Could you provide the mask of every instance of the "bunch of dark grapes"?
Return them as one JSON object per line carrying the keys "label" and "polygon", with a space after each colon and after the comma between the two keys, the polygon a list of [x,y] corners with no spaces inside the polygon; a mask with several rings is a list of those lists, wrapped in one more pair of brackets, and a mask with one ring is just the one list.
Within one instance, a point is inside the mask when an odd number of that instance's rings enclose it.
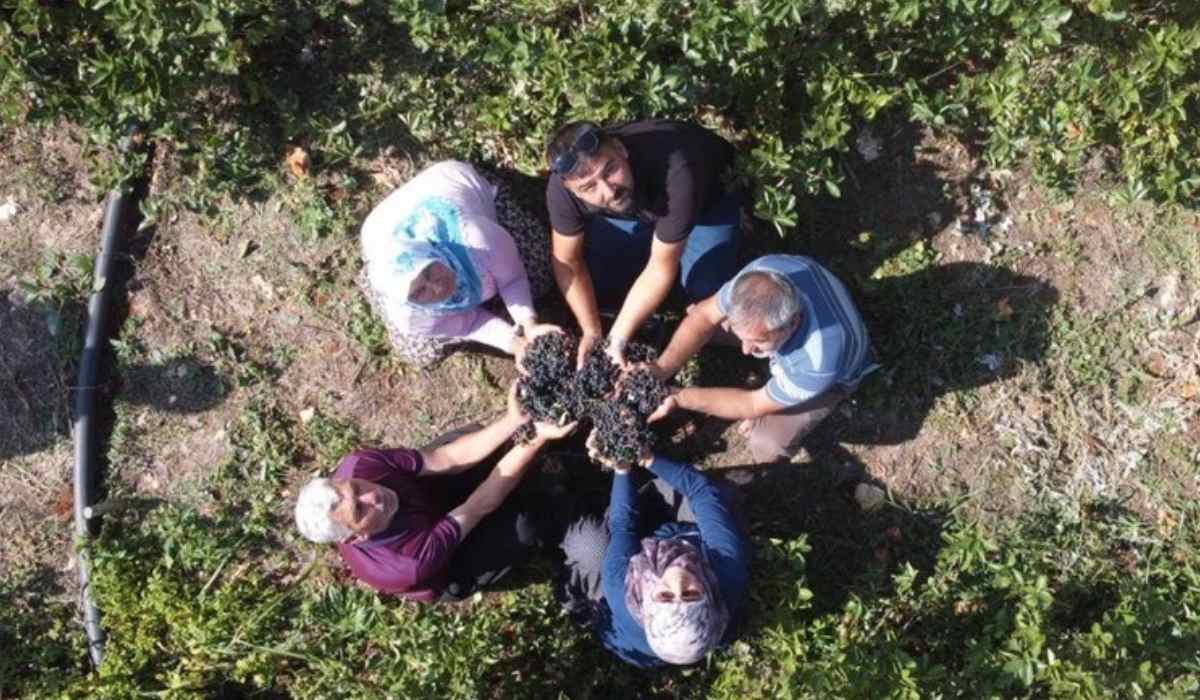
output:
{"label": "bunch of dark grapes", "polygon": [[[596,448],[604,457],[623,464],[632,463],[653,441],[653,433],[647,428],[646,419],[669,393],[665,385],[646,369],[635,370],[623,379],[617,392],[621,370],[606,353],[603,345],[598,344],[586,355],[583,367],[577,373],[574,367],[577,349],[577,341],[559,333],[549,333],[534,339],[526,351],[523,363],[526,375],[518,380],[517,399],[531,419],[514,434],[514,440],[523,444],[533,441],[536,434],[533,421],[561,423],[590,417],[595,427],[597,438]],[[632,363],[652,361],[658,355],[652,348],[639,342],[626,346],[625,356]]]}
{"label": "bunch of dark grapes", "polygon": [[621,373],[620,367],[606,354],[603,344],[598,343],[592,347],[585,358],[583,366],[575,375],[572,387],[572,406],[576,416],[588,416],[593,412],[595,403],[604,401],[612,394]]}
{"label": "bunch of dark grapes", "polygon": [[639,364],[656,360],[658,355],[657,351],[651,346],[641,343],[634,342],[627,345],[624,352],[624,355],[627,361],[633,364]]}
{"label": "bunch of dark grapes", "polygon": [[618,400],[622,403],[630,407],[632,411],[644,420],[669,396],[669,391],[664,383],[646,369],[638,369],[627,374],[621,384]]}
{"label": "bunch of dark grapes", "polygon": [[652,431],[647,427],[644,417],[638,415],[627,405],[617,402],[599,403],[592,415],[595,438],[592,447],[604,458],[620,465],[630,465],[636,462],[643,452],[652,446],[654,438]]}
{"label": "bunch of dark grapes", "polygon": [[574,406],[572,399],[575,371],[576,341],[563,333],[548,333],[539,336],[531,341],[522,361],[526,374],[518,380],[517,398],[525,412],[535,421],[558,423],[568,422],[576,417],[572,410]]}

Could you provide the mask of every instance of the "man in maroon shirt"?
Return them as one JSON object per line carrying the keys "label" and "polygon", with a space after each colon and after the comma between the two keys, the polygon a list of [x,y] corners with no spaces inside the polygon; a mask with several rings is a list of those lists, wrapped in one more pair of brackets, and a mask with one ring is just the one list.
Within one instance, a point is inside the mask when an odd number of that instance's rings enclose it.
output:
{"label": "man in maroon shirt", "polygon": [[360,449],[343,458],[331,479],[314,479],[301,490],[295,509],[296,523],[304,537],[319,543],[337,543],[339,552],[354,576],[381,592],[399,594],[414,600],[458,599],[498,579],[531,554],[538,545],[534,509],[527,503],[504,504],[546,441],[561,438],[573,430],[575,423],[564,426],[538,423],[536,437],[530,444],[513,446],[485,475],[471,474],[471,468],[497,450],[526,420],[510,390],[506,413],[496,422],[441,445],[420,449]]}

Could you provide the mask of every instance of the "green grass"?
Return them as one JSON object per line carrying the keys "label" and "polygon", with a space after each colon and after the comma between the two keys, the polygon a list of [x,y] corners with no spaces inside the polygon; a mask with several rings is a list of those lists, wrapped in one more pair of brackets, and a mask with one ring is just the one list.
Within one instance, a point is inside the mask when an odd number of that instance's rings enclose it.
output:
{"label": "green grass", "polygon": [[[309,349],[250,327],[207,326],[164,300],[195,336],[154,348],[148,322],[131,317],[114,347],[123,381],[108,449],[110,494],[138,496],[138,478],[166,441],[195,428],[183,418],[157,433],[167,393],[207,416],[224,458],[214,471],[175,473],[162,503],[139,501],[112,515],[90,550],[109,645],[104,667],[88,669],[76,612],[52,569],[25,566],[0,578],[0,697],[405,697],[1188,698],[1200,693],[1196,401],[1180,397],[1196,375],[1194,281],[1200,270],[1195,211],[1161,202],[1195,200],[1197,15],[1186,3],[875,0],[868,2],[657,3],[526,0],[518,3],[348,2],[128,3],[23,3],[0,12],[0,112],[8,124],[82,124],[89,175],[100,191],[154,168],[144,224],[169,251],[174,219],[191,216],[242,274],[270,280],[273,311],[306,310],[359,357],[354,389],[387,380],[392,400],[412,403],[402,426],[360,425],[346,396],[298,390],[294,371]],[[644,673],[621,665],[558,612],[541,562],[504,590],[457,606],[420,606],[378,596],[346,581],[334,552],[299,541],[288,513],[297,483],[364,441],[423,443],[465,415],[475,419],[501,402],[502,388],[478,358],[454,357],[428,378],[391,359],[386,329],[354,287],[357,224],[385,193],[377,174],[408,171],[448,156],[537,171],[544,135],[569,117],[612,121],[652,115],[697,119],[737,142],[769,249],[822,250],[862,304],[884,367],[856,395],[851,417],[834,419],[831,434],[853,446],[774,476],[752,493],[753,584],[742,637],[699,667]],[[971,168],[1029,165],[1029,179],[1055,187],[1042,210],[1014,217],[1029,246],[925,234],[928,213],[950,213],[958,183],[903,144],[915,121],[968,152]],[[18,277],[55,332],[50,349],[64,372],[79,354],[76,328],[91,281],[88,260],[51,253]],[[909,467],[909,481],[882,510],[864,514],[842,494],[830,464],[856,459],[870,470]],[[65,164],[30,146],[14,186],[54,205],[73,195]],[[690,363],[687,381],[714,382],[745,369],[717,352]],[[890,150],[874,165],[860,163],[852,148],[862,126],[872,126]],[[1097,198],[1117,231],[1112,240],[1070,218]],[[131,121],[142,123],[156,151],[119,154],[115,145]],[[313,156],[308,176],[290,175],[282,159],[297,145]],[[1157,292],[1173,274],[1182,282],[1175,309],[1155,308]],[[413,386],[433,386],[451,408],[411,395]],[[918,223],[894,216],[913,194]],[[1165,374],[1149,372],[1148,352],[1161,352]],[[853,442],[855,429],[894,443]],[[929,180],[929,193],[888,178],[904,179]],[[842,211],[823,196],[842,193]]]}

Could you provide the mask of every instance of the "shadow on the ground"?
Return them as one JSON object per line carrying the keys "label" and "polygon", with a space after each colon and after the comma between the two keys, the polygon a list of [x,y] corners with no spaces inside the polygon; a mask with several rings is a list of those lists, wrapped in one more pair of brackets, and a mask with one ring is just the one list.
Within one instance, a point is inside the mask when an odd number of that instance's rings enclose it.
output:
{"label": "shadow on the ground", "polygon": [[0,648],[5,650],[0,656],[0,696],[8,697],[28,681],[35,681],[52,669],[60,671],[65,679],[69,676],[69,671],[80,666],[83,659],[82,635],[65,634],[53,629],[69,621],[64,619],[67,608],[58,600],[63,594],[61,573],[47,566],[40,566],[23,574],[20,579],[0,577]]}
{"label": "shadow on the ground", "polygon": [[[912,123],[892,122],[873,126],[883,150],[869,162],[853,150],[842,158],[847,177],[841,198],[822,195],[799,203],[799,226],[786,240],[757,219],[742,247],[745,260],[772,253],[807,254],[829,269],[845,283],[865,319],[880,369],[865,380],[852,399],[858,410],[837,412],[813,435],[814,440],[866,444],[897,444],[914,439],[939,395],[964,392],[1014,375],[1026,363],[1040,363],[1049,345],[1056,290],[1046,282],[1000,265],[983,262],[938,263],[931,237],[963,216],[973,178],[973,162],[947,158],[945,149],[926,153],[924,129]],[[769,379],[766,362],[745,357],[737,350],[709,346],[697,356],[691,385],[757,388]],[[728,420],[680,414],[666,420],[663,433],[672,437],[665,449],[694,462],[727,449]]]}
{"label": "shadow on the ground", "polygon": [[[731,481],[750,480],[738,488],[745,497],[745,510],[749,533],[760,543],[805,537],[808,547],[802,572],[813,595],[812,610],[814,615],[840,609],[852,594],[861,598],[882,594],[890,588],[892,573],[909,564],[922,576],[933,570],[940,544],[940,533],[946,512],[917,509],[897,500],[888,500],[866,511],[855,496],[856,488],[863,484],[886,492],[886,485],[870,478],[865,467],[848,451],[834,444],[812,452],[812,462],[795,464],[749,465],[720,472]],[[796,582],[790,577],[779,577],[778,565],[769,551],[758,551],[751,571],[763,585],[752,585],[747,633],[758,625],[755,609],[771,608],[773,599]]]}
{"label": "shadow on the ground", "polygon": [[[0,337],[0,379],[6,387],[0,394],[0,460],[37,452],[68,435],[71,429],[75,358],[77,338],[85,315],[82,303],[70,302],[62,309],[43,303],[29,303],[6,291],[0,291],[0,326],[6,330]],[[192,355],[184,355],[155,363],[135,364],[126,368],[120,380],[123,398],[135,404],[146,404],[167,412],[193,413],[209,409],[223,401],[229,390],[228,384],[212,365]],[[105,402],[118,391],[113,382],[103,382],[101,399]],[[55,319],[60,319],[61,327],[56,327]]]}
{"label": "shadow on the ground", "polygon": [[1056,289],[1044,281],[999,266],[982,263],[962,262],[923,269],[909,274],[870,281],[863,290],[861,307],[871,332],[881,370],[866,379],[854,399],[859,406],[851,420],[839,415],[823,427],[837,440],[859,444],[897,444],[915,438],[939,395],[964,392],[1015,376],[1025,363],[1040,364],[1051,343],[1053,308],[1059,297]]}
{"label": "shadow on the ground", "polygon": [[[747,608],[738,636],[748,639],[767,626],[803,625],[820,616],[841,610],[852,597],[865,601],[891,593],[894,574],[911,565],[919,577],[931,573],[937,560],[946,512],[913,509],[900,502],[888,501],[866,511],[854,497],[856,485],[866,483],[886,490],[886,486],[870,480],[864,467],[847,451],[835,446],[816,454],[809,464],[741,465],[712,474],[732,502],[753,541]],[[498,686],[506,687],[525,678],[536,686],[567,678],[586,679],[583,697],[650,697],[693,696],[696,690],[709,686],[719,670],[715,666],[642,670],[627,666],[608,654],[593,636],[564,619],[561,624],[573,630],[554,658],[544,659],[527,653],[506,658],[488,671]],[[612,476],[579,459],[570,461],[571,494],[587,499],[586,513],[603,513]],[[667,515],[656,490],[647,486],[640,489],[640,520],[647,535]],[[800,583],[812,592],[811,603],[797,614],[781,618],[777,610],[794,597]],[[545,563],[523,569],[502,588],[511,591],[545,578]],[[800,557],[786,545],[804,540]],[[634,474],[639,483],[650,478],[648,473],[639,471]]]}

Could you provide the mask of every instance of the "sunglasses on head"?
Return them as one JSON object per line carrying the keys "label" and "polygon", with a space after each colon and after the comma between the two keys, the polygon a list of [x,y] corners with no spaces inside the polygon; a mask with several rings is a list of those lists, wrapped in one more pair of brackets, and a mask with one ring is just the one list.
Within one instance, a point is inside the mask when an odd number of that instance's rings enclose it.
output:
{"label": "sunglasses on head", "polygon": [[600,134],[598,130],[589,126],[578,134],[572,146],[555,157],[551,163],[551,171],[561,176],[565,176],[572,172],[578,164],[581,156],[590,156],[596,152],[600,143]]}

